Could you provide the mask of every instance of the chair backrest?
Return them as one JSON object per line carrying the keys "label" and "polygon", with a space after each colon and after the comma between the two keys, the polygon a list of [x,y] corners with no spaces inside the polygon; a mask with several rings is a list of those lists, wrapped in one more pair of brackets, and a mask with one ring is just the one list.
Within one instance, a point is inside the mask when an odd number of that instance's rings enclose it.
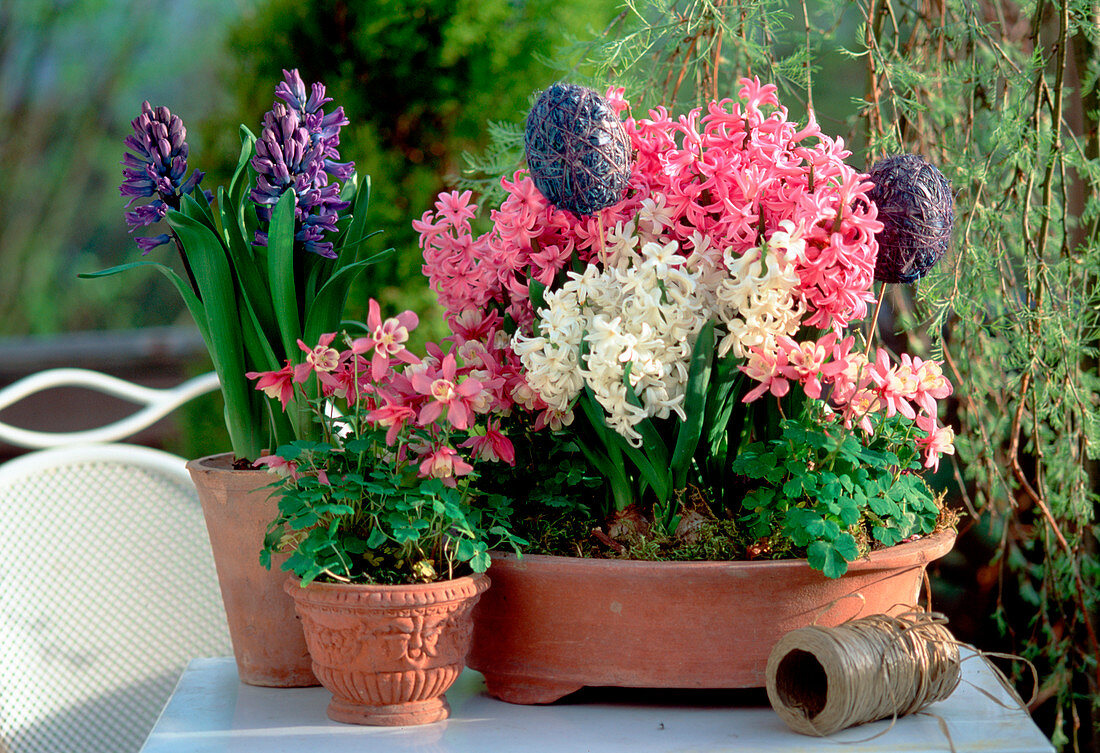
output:
{"label": "chair backrest", "polygon": [[0,411],[39,392],[62,387],[79,387],[115,396],[144,407],[121,420],[90,430],[75,432],[47,432],[27,430],[0,421],[0,440],[21,447],[36,449],[92,443],[115,442],[131,436],[140,430],[148,427],[187,401],[218,388],[219,382],[216,373],[212,372],[193,378],[175,387],[165,389],[144,387],[109,375],[84,369],[61,368],[47,370],[24,377],[0,390]]}
{"label": "chair backrest", "polygon": [[231,654],[231,646],[202,511],[182,458],[152,449],[123,444],[64,446],[33,452],[0,465],[0,520],[4,521],[0,551],[0,747],[13,753],[138,752],[189,658]]}

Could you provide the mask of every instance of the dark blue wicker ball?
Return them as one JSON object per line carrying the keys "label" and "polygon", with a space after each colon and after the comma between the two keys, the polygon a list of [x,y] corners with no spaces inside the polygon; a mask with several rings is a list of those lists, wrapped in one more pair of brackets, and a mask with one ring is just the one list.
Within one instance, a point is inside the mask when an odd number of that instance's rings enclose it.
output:
{"label": "dark blue wicker ball", "polygon": [[537,188],[552,205],[580,216],[588,215],[622,200],[629,181],[631,169],[630,142],[621,121],[607,100],[594,91],[577,85],[556,83],[541,93],[528,115],[525,132],[525,144],[528,167]]}
{"label": "dark blue wicker ball", "polygon": [[885,283],[912,283],[924,276],[946,252],[949,246],[954,219],[953,198],[949,182],[937,168],[918,155],[900,155],[884,158],[872,167],[869,178],[874,185],[867,195],[877,205],[879,218],[885,228],[876,236],[879,246],[874,278]]}

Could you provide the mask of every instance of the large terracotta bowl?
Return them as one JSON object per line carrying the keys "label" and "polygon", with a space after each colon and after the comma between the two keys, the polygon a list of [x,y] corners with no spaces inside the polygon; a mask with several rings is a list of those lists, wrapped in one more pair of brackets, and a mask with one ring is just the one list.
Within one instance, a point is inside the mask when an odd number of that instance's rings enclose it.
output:
{"label": "large terracotta bowl", "polygon": [[491,571],[493,586],[474,609],[474,635],[467,664],[485,675],[489,694],[511,703],[550,703],[585,686],[673,688],[725,688],[764,687],[768,654],[780,637],[791,630],[812,624],[831,626],[857,616],[880,613],[916,603],[927,564],[950,551],[956,534],[944,532],[876,552],[851,564],[846,575],[831,581],[802,560],[735,562],[651,562],[494,553]]}

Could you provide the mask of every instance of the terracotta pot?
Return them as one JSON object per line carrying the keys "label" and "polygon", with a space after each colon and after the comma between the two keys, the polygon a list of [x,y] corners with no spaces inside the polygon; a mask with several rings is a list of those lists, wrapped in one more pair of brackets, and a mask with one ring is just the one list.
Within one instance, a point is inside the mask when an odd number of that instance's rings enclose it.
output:
{"label": "terracotta pot", "polygon": [[233,470],[231,452],[190,461],[187,467],[198,490],[210,539],[240,679],[251,685],[278,687],[310,686],[319,684],[312,671],[306,643],[292,601],[282,588],[287,576],[279,567],[285,558],[274,558],[270,572],[259,564],[259,555],[267,527],[277,514],[277,500],[266,487],[273,479],[263,470]]}
{"label": "terracotta pot", "polygon": [[876,552],[851,564],[846,575],[833,581],[809,567],[805,560],[738,562],[650,562],[529,555],[493,554],[492,573],[494,586],[474,611],[475,628],[468,666],[485,674],[489,694],[508,702],[526,704],[552,702],[585,686],[672,688],[723,688],[764,687],[766,663],[773,645],[788,631],[811,624],[832,626],[855,616],[885,612],[899,604],[915,604],[927,563],[949,552],[956,534],[946,532]]}
{"label": "terracotta pot", "polygon": [[400,586],[312,583],[303,589],[298,578],[290,578],[284,586],[293,598],[302,620],[316,675],[333,696],[327,711],[329,718],[339,722],[387,726],[425,724],[446,719],[451,711],[444,695],[463,670],[472,632],[471,611],[489,585],[488,576],[479,574],[443,582]]}

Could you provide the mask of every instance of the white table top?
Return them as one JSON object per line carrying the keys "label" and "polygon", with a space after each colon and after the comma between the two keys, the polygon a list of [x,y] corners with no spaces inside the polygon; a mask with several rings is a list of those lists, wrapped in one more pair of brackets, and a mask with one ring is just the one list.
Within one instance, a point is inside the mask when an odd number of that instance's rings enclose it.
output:
{"label": "white table top", "polygon": [[[550,706],[513,706],[487,696],[482,675],[467,669],[447,694],[453,713],[447,721],[419,727],[386,728],[339,724],[324,715],[330,696],[323,688],[273,689],[240,684],[232,658],[193,659],[183,676],[141,753],[363,753],[605,753],[669,753],[702,752],[771,753],[820,751],[855,753],[890,751],[950,751],[950,747],[935,716],[919,714],[899,719],[893,728],[871,741],[866,739],[888,728],[889,720],[843,731],[828,739],[806,737],[790,731],[771,709],[763,691],[650,691],[588,688],[569,699]],[[997,751],[1001,753],[1053,753],[1052,746],[1023,711],[1002,708],[974,688],[974,684],[1006,702],[1008,698],[979,659],[963,662],[963,682],[950,698],[927,709],[945,722],[957,751]]]}

